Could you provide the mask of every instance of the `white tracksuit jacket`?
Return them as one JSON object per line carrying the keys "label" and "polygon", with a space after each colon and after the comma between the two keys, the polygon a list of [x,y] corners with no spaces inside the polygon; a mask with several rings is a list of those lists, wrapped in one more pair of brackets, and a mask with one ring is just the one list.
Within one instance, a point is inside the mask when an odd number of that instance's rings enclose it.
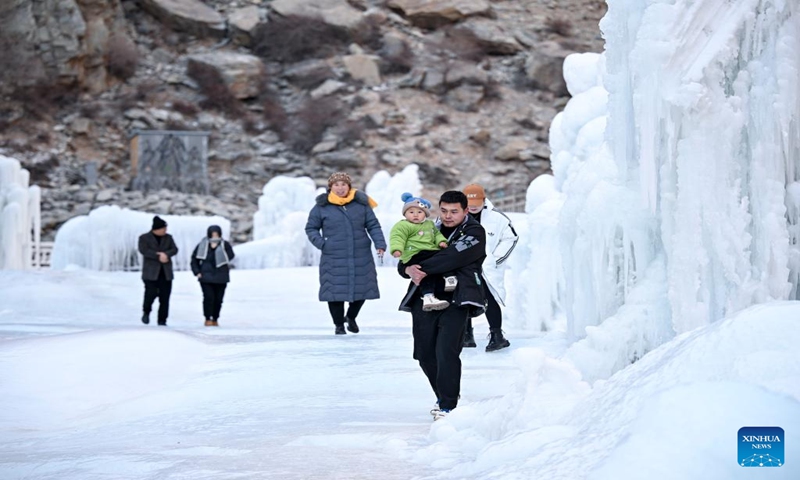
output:
{"label": "white tracksuit jacket", "polygon": [[481,213],[480,223],[485,228],[487,241],[486,250],[487,256],[483,264],[483,275],[495,300],[505,307],[505,297],[504,278],[506,261],[517,244],[518,237],[510,219],[499,210],[496,209],[488,198],[484,200],[484,208]]}

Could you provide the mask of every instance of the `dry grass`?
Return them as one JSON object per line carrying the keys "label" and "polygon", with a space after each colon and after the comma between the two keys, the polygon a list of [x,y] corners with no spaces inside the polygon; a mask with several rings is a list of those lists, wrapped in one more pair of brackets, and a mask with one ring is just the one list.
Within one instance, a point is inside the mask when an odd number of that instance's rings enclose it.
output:
{"label": "dry grass", "polygon": [[135,74],[139,61],[139,55],[134,42],[124,35],[113,35],[109,41],[106,63],[107,69],[110,74],[124,81],[130,78]]}

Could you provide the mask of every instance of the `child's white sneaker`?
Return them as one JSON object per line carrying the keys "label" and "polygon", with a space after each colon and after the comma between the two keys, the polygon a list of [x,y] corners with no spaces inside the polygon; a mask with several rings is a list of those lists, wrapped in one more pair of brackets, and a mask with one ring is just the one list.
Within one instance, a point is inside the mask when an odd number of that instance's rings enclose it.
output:
{"label": "child's white sneaker", "polygon": [[449,305],[449,301],[439,299],[432,294],[427,294],[423,296],[423,305],[422,307],[423,311],[429,311],[442,310],[446,309]]}
{"label": "child's white sneaker", "polygon": [[447,276],[449,277],[444,277],[444,285],[445,283],[444,290],[446,292],[450,292],[454,291],[457,285],[457,278],[454,276]]}

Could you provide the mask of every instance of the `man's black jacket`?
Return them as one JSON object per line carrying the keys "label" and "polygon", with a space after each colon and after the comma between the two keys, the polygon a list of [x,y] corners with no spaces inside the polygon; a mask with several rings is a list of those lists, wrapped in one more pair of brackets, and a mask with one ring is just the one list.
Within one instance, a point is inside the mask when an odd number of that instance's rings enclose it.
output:
{"label": "man's black jacket", "polygon": [[[485,297],[482,282],[482,264],[486,256],[485,250],[486,242],[485,230],[478,221],[467,215],[464,220],[451,235],[448,240],[448,247],[419,263],[421,270],[429,275],[455,275],[458,281],[456,289],[451,293],[443,293],[443,280],[437,279],[436,295],[440,298],[450,300],[453,305],[469,308],[472,317],[481,315],[485,309]],[[408,291],[398,308],[402,311],[412,312],[411,305],[417,295],[417,285],[410,283]],[[398,266],[398,272],[405,278],[410,278],[405,272],[406,266],[401,261]]]}

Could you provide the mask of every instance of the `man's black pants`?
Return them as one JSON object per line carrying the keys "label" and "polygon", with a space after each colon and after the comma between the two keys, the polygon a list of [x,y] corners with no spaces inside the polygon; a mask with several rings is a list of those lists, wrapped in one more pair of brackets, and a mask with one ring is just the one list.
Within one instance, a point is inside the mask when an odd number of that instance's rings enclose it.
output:
{"label": "man's black pants", "polygon": [[143,310],[144,313],[148,314],[152,311],[152,306],[156,298],[159,299],[158,322],[160,324],[166,323],[169,312],[169,303],[172,286],[172,281],[167,281],[162,274],[156,281],[148,280],[143,280],[145,287]]}
{"label": "man's black pants", "polygon": [[203,310],[205,319],[209,319],[218,320],[219,318],[225,292],[227,285],[226,283],[217,284],[213,283],[205,283],[201,282],[200,284],[203,292]]}
{"label": "man's black pants", "polygon": [[485,313],[490,329],[502,329],[502,311],[499,304],[492,294],[488,286],[488,284],[484,279],[483,283],[485,296],[487,301],[487,307]]}
{"label": "man's black pants", "polygon": [[454,409],[457,405],[460,392],[461,370],[461,363],[460,356],[468,313],[468,309],[452,305],[445,310],[426,312],[422,311],[422,301],[416,298],[412,305],[413,332],[414,342],[414,358],[418,361],[430,384],[439,402],[440,409]]}

